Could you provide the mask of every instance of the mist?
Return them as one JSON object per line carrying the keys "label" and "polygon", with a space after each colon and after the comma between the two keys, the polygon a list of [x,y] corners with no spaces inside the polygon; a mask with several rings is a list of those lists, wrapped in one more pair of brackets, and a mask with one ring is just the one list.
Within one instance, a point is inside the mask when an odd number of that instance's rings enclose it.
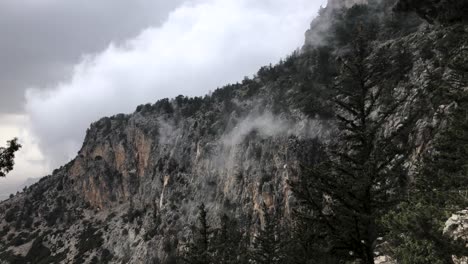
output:
{"label": "mist", "polygon": [[222,136],[222,143],[226,146],[234,146],[242,143],[246,136],[253,132],[256,132],[258,136],[265,138],[294,135],[299,138],[326,138],[324,131],[329,131],[324,129],[324,127],[320,120],[303,118],[297,121],[274,115],[268,111],[261,114],[254,112],[242,119],[233,129]]}
{"label": "mist", "polygon": [[159,27],[151,27],[144,30],[137,36],[120,44],[111,44],[103,52],[93,55],[88,55],[74,67],[72,77],[58,85],[44,89],[31,88],[26,91],[26,112],[30,119],[30,131],[38,141],[39,147],[46,160],[48,167],[53,168],[63,164],[75,156],[81,145],[86,129],[90,123],[104,116],[132,112],[137,105],[181,94],[191,96],[202,95],[216,88],[239,80],[254,73],[263,65],[274,63],[295,49],[303,43],[304,34],[323,1],[293,0],[259,1],[237,0],[211,0],[187,2],[169,14],[168,19]]}

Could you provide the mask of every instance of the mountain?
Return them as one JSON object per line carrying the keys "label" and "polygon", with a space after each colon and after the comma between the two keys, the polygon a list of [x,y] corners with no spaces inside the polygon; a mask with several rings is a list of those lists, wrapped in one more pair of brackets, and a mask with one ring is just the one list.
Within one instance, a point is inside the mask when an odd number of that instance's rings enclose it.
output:
{"label": "mountain", "polygon": [[[409,152],[405,161],[409,179],[423,155],[431,148],[432,140],[443,126],[454,100],[441,95],[441,83],[453,83],[455,79],[466,89],[467,79],[454,65],[467,65],[468,29],[464,16],[456,15],[462,5],[451,5],[457,1],[343,1],[333,0],[311,24],[302,48],[275,65],[262,67],[254,78],[223,87],[204,97],[178,97],[138,106],[134,113],[102,118],[88,129],[83,145],[76,158],[17,195],[0,203],[0,263],[179,263],[178,255],[189,242],[198,219],[199,207],[203,202],[208,213],[207,220],[211,227],[220,225],[222,215],[235,219],[245,235],[256,234],[265,219],[265,211],[276,211],[284,223],[293,218],[295,210],[300,204],[289,183],[297,180],[322,159],[324,147],[334,142],[340,130],[335,117],[339,111],[330,99],[352,45],[353,36],[365,31],[372,49],[365,57],[367,67],[374,73],[368,82],[389,96],[386,100],[400,102],[387,120],[382,133],[396,129],[409,118],[414,118],[407,128]],[[373,102],[383,107],[390,103],[381,100]],[[428,3],[433,3],[431,11],[425,16]],[[406,97],[394,97],[404,92]]]}

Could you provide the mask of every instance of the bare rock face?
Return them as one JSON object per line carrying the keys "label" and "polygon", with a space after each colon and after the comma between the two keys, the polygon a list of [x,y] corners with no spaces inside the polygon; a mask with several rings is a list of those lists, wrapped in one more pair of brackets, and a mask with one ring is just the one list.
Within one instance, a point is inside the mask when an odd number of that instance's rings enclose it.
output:
{"label": "bare rock face", "polygon": [[[468,247],[468,210],[463,210],[458,212],[450,217],[445,224],[443,232],[447,235],[454,239],[459,239],[466,242],[466,246]],[[459,258],[454,256],[454,262],[458,264],[464,264],[468,263],[468,257],[463,257]]]}
{"label": "bare rock face", "polygon": [[449,235],[449,236],[457,239],[459,238],[468,241],[468,210],[463,210],[459,212],[458,212],[450,217],[445,224],[444,233],[445,234]]}
{"label": "bare rock face", "polygon": [[374,259],[375,263],[376,264],[397,264],[397,262],[390,257],[388,256],[380,256]]}

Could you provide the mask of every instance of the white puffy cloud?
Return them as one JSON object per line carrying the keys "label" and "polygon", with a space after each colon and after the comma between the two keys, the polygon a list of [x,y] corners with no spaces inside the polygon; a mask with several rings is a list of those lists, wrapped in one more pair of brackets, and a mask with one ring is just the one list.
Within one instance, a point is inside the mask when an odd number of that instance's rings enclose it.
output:
{"label": "white puffy cloud", "polygon": [[101,53],[85,56],[83,60],[75,66],[70,79],[48,89],[29,89],[26,94],[26,109],[33,135],[38,138],[40,147],[50,166],[55,167],[74,157],[82,143],[86,129],[90,123],[104,116],[132,112],[137,105],[167,97],[172,97],[182,94],[191,96],[204,94],[228,83],[237,81],[256,72],[260,66],[278,61],[303,43],[304,33],[321,4],[325,4],[325,0],[315,1],[303,0],[200,0],[187,2],[172,12],[162,26],[143,30],[138,36],[121,44],[112,44]]}
{"label": "white puffy cloud", "polygon": [[43,88],[51,86],[70,74],[73,66],[80,58],[81,54],[101,52],[112,41],[120,42],[139,33],[142,29],[150,26],[161,25],[166,19],[169,12],[181,4],[185,0],[64,0],[0,0],[0,56],[2,63],[0,63],[0,114],[15,113],[21,113],[24,102],[24,92],[31,85],[39,86]]}

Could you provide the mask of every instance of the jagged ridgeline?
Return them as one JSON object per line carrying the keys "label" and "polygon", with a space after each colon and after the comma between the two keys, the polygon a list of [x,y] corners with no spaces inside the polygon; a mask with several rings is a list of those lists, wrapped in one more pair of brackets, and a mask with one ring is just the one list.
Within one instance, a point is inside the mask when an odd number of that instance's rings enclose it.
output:
{"label": "jagged ridgeline", "polygon": [[468,207],[466,196],[458,195],[467,187],[467,91],[468,31],[465,1],[343,1],[335,0],[322,10],[307,32],[304,46],[275,65],[262,67],[254,77],[218,89],[203,97],[177,97],[139,106],[134,113],[104,118],[92,124],[77,157],[23,192],[0,204],[0,263],[385,263],[450,263],[467,255],[462,239],[467,234],[458,228],[466,219],[456,218],[444,232],[444,222],[453,214]]}

